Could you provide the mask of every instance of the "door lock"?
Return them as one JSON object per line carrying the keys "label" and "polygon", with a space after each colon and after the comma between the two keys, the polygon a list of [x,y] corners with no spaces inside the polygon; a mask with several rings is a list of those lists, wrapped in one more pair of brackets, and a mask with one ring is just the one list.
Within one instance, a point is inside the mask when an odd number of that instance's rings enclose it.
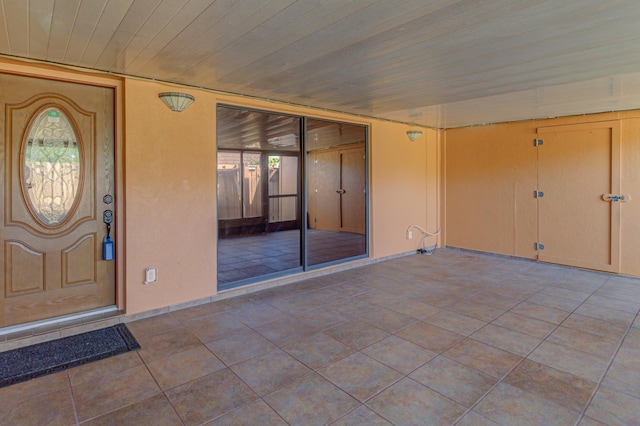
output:
{"label": "door lock", "polygon": [[346,190],[342,189],[340,189],[335,191],[339,194],[345,194],[346,192]]}
{"label": "door lock", "polygon": [[103,222],[106,224],[111,224],[113,220],[113,214],[112,210],[105,210],[103,213]]}

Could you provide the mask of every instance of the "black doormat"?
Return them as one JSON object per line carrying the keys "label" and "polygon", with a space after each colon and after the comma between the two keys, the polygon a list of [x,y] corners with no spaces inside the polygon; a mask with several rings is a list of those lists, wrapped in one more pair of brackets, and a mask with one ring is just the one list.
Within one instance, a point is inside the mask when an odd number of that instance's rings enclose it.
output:
{"label": "black doormat", "polygon": [[0,353],[0,388],[84,364],[103,359],[130,351],[140,349],[140,346],[125,324],[118,324],[110,327],[60,339]]}

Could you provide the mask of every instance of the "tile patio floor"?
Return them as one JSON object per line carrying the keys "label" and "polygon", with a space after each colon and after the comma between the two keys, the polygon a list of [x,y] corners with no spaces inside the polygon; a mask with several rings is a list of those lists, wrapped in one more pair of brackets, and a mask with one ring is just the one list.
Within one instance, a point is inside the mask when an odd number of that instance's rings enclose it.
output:
{"label": "tile patio floor", "polygon": [[441,249],[432,256],[409,256],[130,323],[129,327],[144,349],[0,390],[0,424],[5,425],[113,425],[422,425],[450,424],[467,425],[561,425],[640,424],[640,280],[525,261]]}

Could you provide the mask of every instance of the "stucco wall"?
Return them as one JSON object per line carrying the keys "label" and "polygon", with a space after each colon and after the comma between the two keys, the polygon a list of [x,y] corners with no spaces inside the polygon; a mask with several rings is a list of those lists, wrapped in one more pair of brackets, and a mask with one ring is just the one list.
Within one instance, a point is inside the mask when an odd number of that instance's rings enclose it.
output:
{"label": "stucco wall", "polygon": [[[215,292],[216,282],[215,244],[216,238],[215,191],[216,170],[215,165],[215,97],[207,93],[188,90],[183,91],[197,96],[197,101],[184,113],[171,112],[158,98],[158,92],[172,90],[154,83],[132,80],[126,80],[125,85],[125,169],[126,313],[134,313],[208,296]],[[151,285],[144,285],[144,269],[151,266],[158,267],[158,282]]]}
{"label": "stucco wall", "polygon": [[[439,142],[437,130],[423,129],[423,135],[414,142],[409,141],[406,134],[407,125],[379,122],[373,124],[371,135],[373,143],[371,157],[372,178],[371,183],[371,210],[373,257],[382,257],[419,248],[420,234],[414,229],[412,241],[405,238],[408,225],[416,224],[434,233],[439,227],[439,206],[437,196],[438,186]],[[426,244],[430,246],[436,243],[436,237],[430,237]]]}
{"label": "stucco wall", "polygon": [[631,194],[632,200],[621,205],[621,273],[640,276],[640,226],[638,220],[640,209],[637,199],[640,195],[640,174],[637,169],[640,162],[640,120],[638,111],[625,112],[491,125],[447,130],[444,137],[444,173],[446,245],[535,259],[538,255],[533,246],[537,237],[538,225],[537,204],[532,191],[537,188],[537,156],[533,141],[536,137],[536,128],[542,127],[595,122],[610,120],[619,120],[621,124],[621,175],[622,193]]}
{"label": "stucco wall", "polygon": [[[370,159],[370,213],[371,257],[375,258],[408,252],[418,248],[418,238],[407,240],[404,233],[408,225],[415,224],[433,230],[437,229],[438,140],[436,131],[423,129],[423,136],[413,143],[408,140],[406,132],[411,126],[240,97],[221,95],[201,90],[179,89],[196,97],[196,102],[182,113],[171,112],[158,98],[158,93],[176,89],[159,83],[127,79],[125,83],[125,112],[126,312],[132,314],[210,296],[216,294],[216,144],[215,123],[216,103],[220,103],[368,125],[370,129],[369,151]],[[144,285],[144,269],[150,266],[158,267],[158,283]]]}

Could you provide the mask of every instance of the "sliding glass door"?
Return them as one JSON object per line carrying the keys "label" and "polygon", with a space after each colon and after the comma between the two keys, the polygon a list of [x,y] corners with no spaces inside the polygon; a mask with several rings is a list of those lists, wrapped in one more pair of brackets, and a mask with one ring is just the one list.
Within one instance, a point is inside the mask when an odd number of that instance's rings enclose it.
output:
{"label": "sliding glass door", "polygon": [[217,110],[218,289],[222,290],[348,259],[367,256],[366,196],[366,127],[226,106],[219,106]]}

